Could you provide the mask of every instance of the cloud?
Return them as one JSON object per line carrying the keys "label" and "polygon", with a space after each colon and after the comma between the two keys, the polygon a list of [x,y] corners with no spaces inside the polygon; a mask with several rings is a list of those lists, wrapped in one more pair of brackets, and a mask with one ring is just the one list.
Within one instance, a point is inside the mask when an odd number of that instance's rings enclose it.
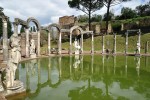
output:
{"label": "cloud", "polygon": [[[42,25],[46,25],[50,23],[57,23],[59,18],[59,17],[67,15],[69,16],[73,15],[77,16],[78,15],[84,14],[83,12],[79,11],[78,11],[74,9],[69,8],[68,4],[68,0],[1,0],[0,5],[0,6],[4,8],[4,13],[8,16],[9,16],[11,21],[13,22],[15,17],[20,18],[24,20],[27,20],[27,18],[32,17],[36,18],[41,24]],[[114,6],[111,8],[115,14],[120,14],[120,10],[123,6],[127,7],[131,7],[133,9],[138,5],[150,1],[148,0],[132,0],[132,1],[124,3]],[[103,7],[102,9],[94,13],[100,14],[102,14],[106,13],[106,7]]]}

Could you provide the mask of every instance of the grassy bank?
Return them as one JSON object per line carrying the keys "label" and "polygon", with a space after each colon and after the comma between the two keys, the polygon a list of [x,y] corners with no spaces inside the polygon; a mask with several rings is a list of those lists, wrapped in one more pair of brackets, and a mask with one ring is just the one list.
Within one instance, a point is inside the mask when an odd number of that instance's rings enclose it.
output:
{"label": "grassy bank", "polygon": [[[121,35],[117,35],[116,38],[117,36],[116,41],[117,46],[116,49],[117,47],[117,52],[121,52],[124,53],[125,49],[125,37]],[[129,36],[128,41],[128,52],[134,53],[136,48],[136,44],[138,39],[138,36],[136,35],[134,36]],[[111,51],[113,50],[114,36],[112,35],[108,35],[106,36],[105,37],[105,46],[106,50],[107,48]],[[94,45],[95,51],[101,51],[102,49],[102,38],[101,36],[98,36],[94,37]],[[145,47],[146,41],[150,41],[150,33],[146,34],[141,35],[141,53],[144,53],[145,51]],[[84,50],[87,51],[91,50],[91,38],[87,38],[89,39],[84,39],[84,44],[83,42],[84,48]],[[62,49],[68,50],[69,48],[69,42],[66,42],[62,43]],[[47,48],[47,44],[45,44],[41,49],[42,52],[46,52]],[[52,42],[52,47],[57,47],[56,43]],[[149,44],[149,48],[148,52],[150,53],[150,46]]]}

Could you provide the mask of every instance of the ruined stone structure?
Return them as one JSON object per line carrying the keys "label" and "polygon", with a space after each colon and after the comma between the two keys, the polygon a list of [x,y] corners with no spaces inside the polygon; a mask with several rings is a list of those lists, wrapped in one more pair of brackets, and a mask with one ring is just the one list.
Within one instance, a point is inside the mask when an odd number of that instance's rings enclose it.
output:
{"label": "ruined stone structure", "polygon": [[15,81],[15,74],[18,64],[21,59],[20,46],[19,42],[20,40],[20,39],[16,33],[14,33],[10,38],[10,44],[11,48],[9,60],[7,61],[6,76],[6,80],[4,82],[5,87],[8,89],[13,89],[11,90],[19,88],[23,86],[22,82],[18,81]]}
{"label": "ruined stone structure", "polygon": [[62,16],[64,17],[60,17],[59,20],[59,25],[60,25],[62,29],[69,29],[75,25],[77,25],[78,22],[76,17],[72,16]]}
{"label": "ruined stone structure", "polygon": [[37,55],[40,56],[40,29],[41,31],[40,27],[41,28],[39,23],[35,18],[31,17],[27,19],[27,21],[22,20],[18,18],[15,18],[15,22],[13,23],[14,27],[14,33],[17,33],[18,35],[18,25],[21,25],[25,27],[25,34],[21,34],[21,39],[22,37],[21,41],[22,53],[21,53],[23,56],[25,51],[25,56],[28,57],[29,57],[29,49],[30,43],[29,42],[30,38],[29,29],[29,23],[31,22],[35,23],[35,24],[37,28],[37,34],[36,35],[32,35],[31,33],[31,38],[33,38],[36,42],[37,43],[36,47],[37,51]]}
{"label": "ruined stone structure", "polygon": [[4,15],[6,14],[3,13],[3,8],[0,8],[0,18],[2,19],[3,25],[3,61],[6,62],[7,62],[8,58],[8,39],[7,26],[8,17]]}
{"label": "ruined stone structure", "polygon": [[51,52],[51,33],[50,33],[52,29],[52,27],[58,28],[56,29],[59,31],[59,35],[58,46],[58,54],[61,54],[61,40],[62,36],[61,29],[60,25],[54,23],[52,24],[51,24],[46,27],[42,27],[42,29],[48,31],[48,53],[50,56]]}
{"label": "ruined stone structure", "polygon": [[125,54],[128,54],[128,38],[129,32],[137,32],[138,36],[137,46],[135,50],[136,51],[135,55],[136,54],[140,55],[141,41],[141,30],[139,29],[135,29],[137,30],[127,30],[126,34],[125,32],[126,37],[125,42]]}

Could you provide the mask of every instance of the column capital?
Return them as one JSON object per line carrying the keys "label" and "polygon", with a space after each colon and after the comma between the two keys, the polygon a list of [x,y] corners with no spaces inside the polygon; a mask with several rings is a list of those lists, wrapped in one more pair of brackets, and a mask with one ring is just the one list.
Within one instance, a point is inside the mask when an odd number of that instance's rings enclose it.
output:
{"label": "column capital", "polygon": [[2,21],[5,22],[7,22],[9,19],[10,18],[4,15],[2,17]]}

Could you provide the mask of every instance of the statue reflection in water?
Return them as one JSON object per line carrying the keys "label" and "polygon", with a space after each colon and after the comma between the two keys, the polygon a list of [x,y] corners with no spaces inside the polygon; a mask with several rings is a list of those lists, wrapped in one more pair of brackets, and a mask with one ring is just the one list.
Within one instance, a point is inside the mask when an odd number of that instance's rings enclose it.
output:
{"label": "statue reflection in water", "polygon": [[140,57],[138,55],[136,58],[135,56],[136,65],[136,69],[138,77],[140,76]]}
{"label": "statue reflection in water", "polygon": [[75,60],[73,66],[75,69],[78,68],[81,62],[80,60],[80,56],[79,55],[75,55]]}

